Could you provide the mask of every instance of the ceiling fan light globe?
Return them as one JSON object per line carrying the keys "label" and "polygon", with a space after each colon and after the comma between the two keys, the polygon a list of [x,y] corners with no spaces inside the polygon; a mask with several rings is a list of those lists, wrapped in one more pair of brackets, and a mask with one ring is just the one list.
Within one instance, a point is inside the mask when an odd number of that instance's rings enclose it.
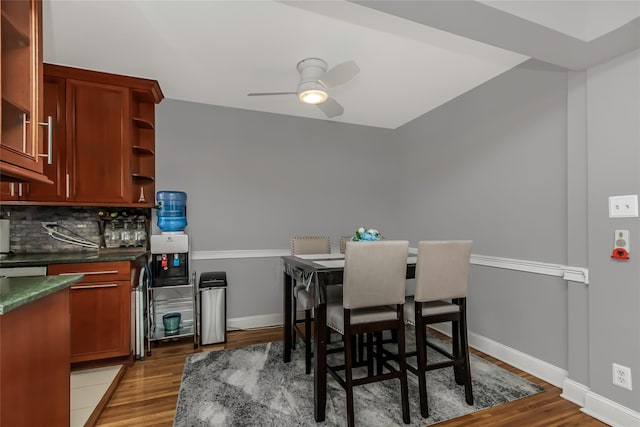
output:
{"label": "ceiling fan light globe", "polygon": [[314,105],[321,104],[327,101],[328,95],[326,91],[319,89],[309,89],[303,91],[299,93],[299,99],[304,103],[310,104]]}

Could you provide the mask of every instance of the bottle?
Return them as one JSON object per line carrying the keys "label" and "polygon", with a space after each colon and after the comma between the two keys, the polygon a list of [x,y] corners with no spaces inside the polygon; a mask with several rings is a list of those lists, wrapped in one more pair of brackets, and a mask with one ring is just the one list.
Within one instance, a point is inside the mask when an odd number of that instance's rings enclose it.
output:
{"label": "bottle", "polygon": [[158,209],[157,213],[158,227],[162,232],[170,232],[183,231],[187,225],[186,212],[186,203],[187,195],[185,192],[177,191],[159,191],[156,196]]}

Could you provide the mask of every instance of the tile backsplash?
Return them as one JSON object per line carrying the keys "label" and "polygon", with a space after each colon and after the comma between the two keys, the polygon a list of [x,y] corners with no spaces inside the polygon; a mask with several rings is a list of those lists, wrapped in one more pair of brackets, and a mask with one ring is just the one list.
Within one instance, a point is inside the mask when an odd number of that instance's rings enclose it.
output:
{"label": "tile backsplash", "polygon": [[[122,216],[146,218],[145,225],[147,230],[149,230],[150,209],[81,207],[33,206],[0,206],[0,218],[10,220],[10,250],[17,254],[55,252],[75,252],[85,250],[96,250],[58,241],[51,237],[42,225],[43,222],[56,222],[61,232],[69,232],[84,239],[103,247],[102,228],[104,213],[113,213]],[[102,210],[103,216],[98,215]]]}

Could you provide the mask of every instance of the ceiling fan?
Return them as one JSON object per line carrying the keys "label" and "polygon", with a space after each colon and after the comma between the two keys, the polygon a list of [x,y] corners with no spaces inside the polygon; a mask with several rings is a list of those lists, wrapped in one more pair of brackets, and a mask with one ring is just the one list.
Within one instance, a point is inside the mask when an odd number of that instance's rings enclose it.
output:
{"label": "ceiling fan", "polygon": [[326,61],[318,58],[306,58],[297,63],[297,69],[300,74],[300,78],[296,92],[277,92],[249,93],[248,96],[297,95],[300,101],[305,103],[316,105],[327,117],[331,118],[343,114],[344,108],[333,98],[329,97],[328,90],[332,88],[346,83],[352,79],[358,74],[360,70],[357,64],[353,61],[346,61],[328,70]]}

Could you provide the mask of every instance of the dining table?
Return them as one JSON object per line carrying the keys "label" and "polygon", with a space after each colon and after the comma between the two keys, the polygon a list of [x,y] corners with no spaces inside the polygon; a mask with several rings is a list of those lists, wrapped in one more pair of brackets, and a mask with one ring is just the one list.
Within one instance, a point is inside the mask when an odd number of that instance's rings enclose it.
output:
{"label": "dining table", "polygon": [[[292,325],[294,289],[294,283],[304,284],[314,295],[314,337],[313,341],[314,409],[314,417],[316,422],[325,421],[327,384],[327,373],[326,369],[327,357],[327,332],[326,319],[327,287],[342,284],[345,264],[344,254],[337,253],[329,254],[313,254],[282,256],[283,275],[284,337],[284,348],[283,357],[285,364],[291,361],[292,344],[294,339]],[[407,259],[407,268],[406,279],[415,279],[416,254],[409,253]]]}

